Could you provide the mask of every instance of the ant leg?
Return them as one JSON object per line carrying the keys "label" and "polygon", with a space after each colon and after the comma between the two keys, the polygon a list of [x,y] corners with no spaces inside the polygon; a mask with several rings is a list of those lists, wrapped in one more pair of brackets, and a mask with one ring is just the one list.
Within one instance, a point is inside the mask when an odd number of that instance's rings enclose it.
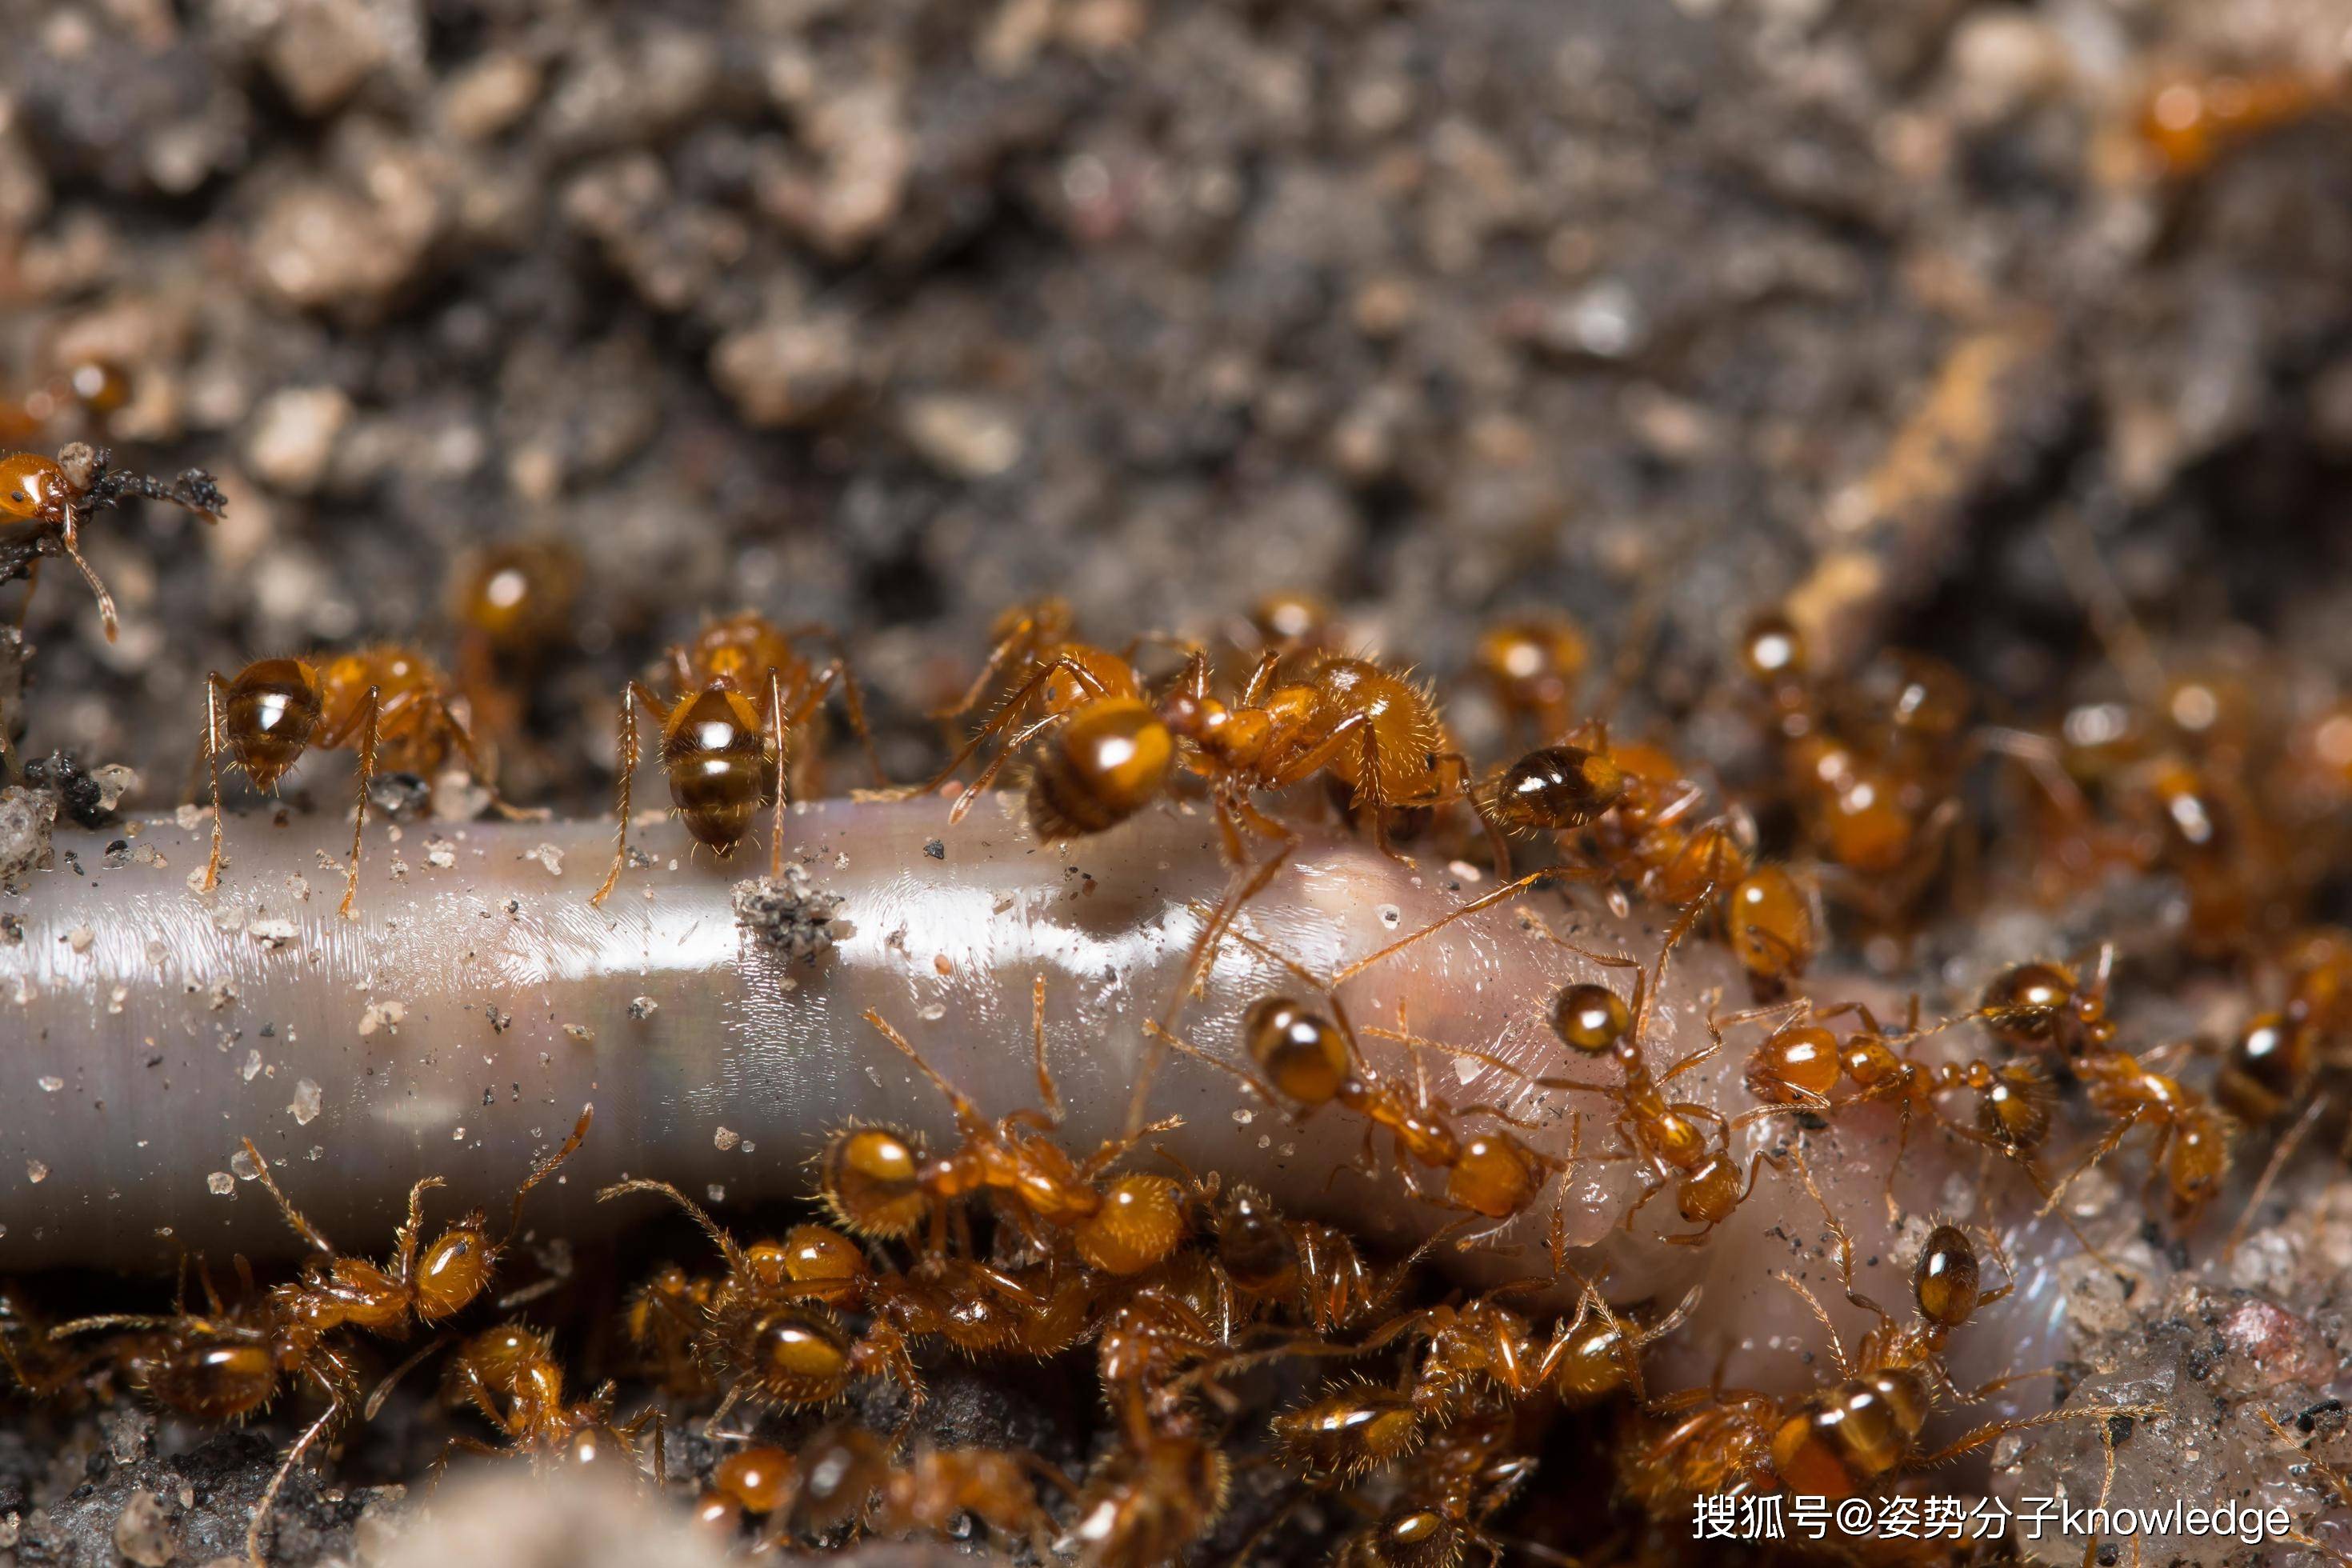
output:
{"label": "ant leg", "polygon": [[1146,1026],[1154,1042],[1147,1056],[1129,1110],[1129,1130],[1131,1134],[1139,1127],[1149,1089],[1159,1065],[1160,1041],[1173,1039],[1172,1029],[1194,989],[1213,961],[1217,946],[1241,909],[1266,888],[1286,862],[1296,845],[1289,842],[1235,887],[1202,928],[1189,951],[1175,990],[1157,1024]]}
{"label": "ant leg", "polygon": [[[241,1141],[246,1156],[255,1165],[257,1179],[277,1204],[292,1229],[313,1249],[331,1258],[337,1256],[336,1247],[295,1206],[278,1186],[270,1173],[267,1161],[248,1137]],[[426,1185],[442,1185],[441,1178],[434,1177],[419,1184],[419,1192]],[[411,1210],[414,1216],[417,1202],[416,1193],[411,1193]]]}
{"label": "ant leg", "polygon": [[932,1067],[909,1042],[876,1010],[869,1007],[863,1015],[864,1019],[910,1060],[934,1085],[949,1101],[961,1127],[968,1132],[985,1127],[985,1123],[975,1104]]}
{"label": "ant leg", "polygon": [[1142,1027],[1160,1044],[1234,1078],[1244,1089],[1272,1109],[1287,1110],[1283,1101],[1272,1088],[1247,1069],[1217,1057],[1163,1026],[1157,1020],[1146,1020]]}
{"label": "ant leg", "polygon": [[2117,1120],[2084,1161],[2051,1187],[2043,1205],[2035,1217],[2044,1217],[2055,1209],[2067,1188],[2107,1155],[2113,1152],[2134,1128],[2140,1124],[2143,1113],[2137,1109]]}
{"label": "ant leg", "polygon": [[862,690],[845,658],[837,653],[813,682],[807,702],[819,705],[836,684],[841,691],[845,715],[854,734],[858,738],[877,788],[889,785],[881,763],[866,716]]}
{"label": "ant leg", "polygon": [[1849,1301],[1871,1312],[1878,1318],[1883,1325],[1892,1325],[1891,1316],[1874,1300],[1858,1293],[1854,1289],[1853,1274],[1853,1244],[1851,1234],[1831,1209],[1811,1171],[1801,1142],[1790,1152],[1805,1188],[1819,1208],[1836,1243],[1842,1285]]}
{"label": "ant leg", "polygon": [[625,863],[634,775],[641,755],[635,707],[642,702],[658,724],[666,727],[669,710],[637,681],[630,681],[622,693],[618,723],[616,811],[618,821],[614,856],[606,878],[590,900],[592,907],[600,907],[616,885]]}
{"label": "ant leg", "polygon": [[215,889],[224,858],[224,833],[219,756],[223,742],[220,699],[228,683],[216,670],[206,677],[206,714],[205,756],[209,771],[213,812],[210,857],[200,889],[208,894]]}
{"label": "ant leg", "polygon": [[1025,746],[1046,730],[1065,721],[1068,715],[1061,711],[1052,711],[1027,726],[1003,743],[992,760],[959,796],[950,811],[950,823],[951,826],[961,822],[979,797],[990,788],[1006,763]]}
{"label": "ant leg", "polygon": [[787,741],[791,729],[784,717],[785,705],[780,675],[772,667],[767,673],[768,741],[775,752],[776,785],[772,830],[770,879],[782,879],[785,816],[790,794],[790,758]]}
{"label": "ant leg", "polygon": [[278,1496],[300,1458],[341,1413],[342,1405],[338,1398],[295,1440],[258,1500],[247,1529],[246,1542],[247,1561],[255,1568],[267,1568],[260,1548],[261,1532],[273,1509]]}
{"label": "ant leg", "polygon": [[957,752],[947,765],[926,783],[894,792],[899,799],[929,794],[951,778],[960,768],[992,739],[1017,724],[1029,703],[1057,674],[1067,674],[1089,698],[1098,700],[1108,695],[1101,680],[1071,655],[1062,654],[1036,665],[997,710]]}
{"label": "ant leg", "polygon": [[1331,977],[1330,984],[1335,986],[1431,936],[1449,925],[1479,913],[1537,886],[1563,880],[1590,882],[1606,880],[1606,873],[1591,868],[1555,866],[1538,868],[1505,884],[1447,914],[1413,933],[1346,966]]}
{"label": "ant leg", "polygon": [[[1264,696],[1281,660],[1281,655],[1270,650],[1262,653],[1242,693],[1239,705],[1247,709],[1260,706]],[[1206,695],[1202,689],[1198,695]]]}
{"label": "ant leg", "polygon": [[2060,1424],[2070,1420],[2096,1418],[2105,1421],[2119,1416],[2151,1418],[2167,1414],[2164,1405],[2138,1405],[2054,1410],[2030,1416],[2011,1418],[1978,1427],[1933,1453],[1912,1462],[1911,1468],[1922,1470],[1969,1453],[2011,1433]]}
{"label": "ant leg", "polygon": [[1049,1126],[1058,1128],[1064,1115],[1057,1087],[1047,1060],[1045,1021],[1046,979],[1041,973],[1033,982],[1033,1031],[1034,1068],[1039,1088],[1041,1102],[1049,1120]]}
{"label": "ant leg", "polygon": [[2323,1092],[2281,1139],[2280,1139],[2231,1232],[2221,1255],[2225,1262],[2232,1256],[2279,1174],[2302,1141],[2330,1107],[2331,1098]]}
{"label": "ant leg", "polygon": [[1037,618],[1033,616],[1023,616],[992,650],[982,668],[961,700],[947,708],[931,710],[926,717],[940,721],[955,720],[978,706],[1018,648],[1034,638],[1038,628]]}
{"label": "ant leg", "polygon": [[1853,1373],[1853,1367],[1832,1321],[1825,1309],[1811,1290],[1791,1272],[1776,1269],[1773,1277],[1787,1285],[1806,1302],[1828,1334],[1833,1363],[1842,1380],[1852,1380]]}
{"label": "ant leg", "polygon": [[118,641],[119,621],[112,595],[78,548],[79,515],[68,506],[60,541],[64,552],[81,574],[96,596],[105,638],[110,645]]}
{"label": "ant leg", "polygon": [[351,718],[321,740],[320,746],[331,749],[342,743],[355,725],[358,729],[358,783],[353,837],[345,893],[337,911],[341,918],[353,918],[369,796],[377,764],[383,707],[379,687],[371,686]]}
{"label": "ant leg", "polygon": [[548,1157],[535,1165],[512,1195],[509,1226],[506,1239],[510,1240],[519,1228],[520,1216],[528,1194],[560,1168],[582,1145],[593,1121],[593,1105],[585,1104],[573,1130],[562,1144]]}

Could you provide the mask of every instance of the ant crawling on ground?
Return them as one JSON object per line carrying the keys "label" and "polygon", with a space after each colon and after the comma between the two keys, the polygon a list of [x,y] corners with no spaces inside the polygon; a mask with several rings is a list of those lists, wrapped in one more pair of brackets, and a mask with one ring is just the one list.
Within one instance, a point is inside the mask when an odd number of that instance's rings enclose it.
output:
{"label": "ant crawling on ground", "polygon": [[616,846],[612,867],[590,902],[599,908],[614,890],[627,861],[633,780],[641,755],[636,708],[652,715],[660,731],[658,757],[675,807],[693,837],[725,858],[741,843],[761,806],[773,806],[771,875],[782,875],[784,818],[791,784],[790,739],[814,718],[836,687],[878,786],[884,780],[856,681],[838,654],[820,669],[795,648],[797,639],[833,637],[824,627],[778,628],[755,613],[745,612],[713,622],[688,644],[672,647],[666,659],[672,697],[667,702],[638,680],[623,689],[619,712]]}
{"label": "ant crawling on ground", "polygon": [[163,500],[215,522],[227,503],[210,473],[189,468],[169,484],[112,467],[110,452],[75,442],[53,458],[28,453],[0,458],[0,582],[22,576],[28,582],[24,613],[28,612],[41,559],[62,553],[82,575],[96,597],[106,640],[116,641],[120,624],[112,596],[79,548],[83,521],[97,511],[136,499]]}
{"label": "ant crawling on ground", "polygon": [[478,779],[486,771],[461,700],[439,668],[415,648],[382,644],[317,663],[299,658],[267,658],[249,664],[232,679],[214,671],[207,675],[204,760],[209,773],[213,816],[210,855],[200,890],[213,891],[226,859],[221,778],[223,752],[257,790],[271,791],[307,752],[352,749],[358,760],[353,837],[340,916],[353,915],[371,787],[380,770],[432,777],[456,752]]}
{"label": "ant crawling on ground", "polygon": [[303,1456],[360,1404],[357,1363],[348,1336],[355,1329],[394,1341],[455,1316],[487,1292],[499,1257],[520,1226],[524,1199],[581,1147],[593,1117],[591,1105],[561,1147],[533,1167],[513,1194],[508,1232],[493,1240],[485,1212],[477,1209],[446,1227],[429,1245],[421,1245],[424,1194],[444,1184],[436,1175],[415,1183],[389,1267],[341,1254],[293,1205],[277,1184],[261,1152],[247,1139],[244,1156],[296,1234],[319,1255],[305,1264],[299,1279],[226,1307],[200,1268],[208,1310],[191,1314],[183,1298],[169,1315],[107,1314],[58,1325],[52,1339],[102,1330],[129,1331],[134,1374],[152,1397],[170,1411],[215,1424],[239,1421],[267,1406],[287,1382],[311,1384],[327,1398],[328,1408],[296,1437],[257,1502],[247,1532],[247,1556],[259,1566],[261,1534],[278,1494]]}

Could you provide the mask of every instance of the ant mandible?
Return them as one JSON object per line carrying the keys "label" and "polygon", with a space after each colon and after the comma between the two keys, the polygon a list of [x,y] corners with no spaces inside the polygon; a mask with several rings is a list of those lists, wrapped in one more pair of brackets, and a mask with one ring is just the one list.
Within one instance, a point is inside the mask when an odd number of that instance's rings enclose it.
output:
{"label": "ant mandible", "polygon": [[824,627],[778,628],[755,613],[746,612],[712,622],[688,644],[672,647],[667,659],[673,698],[667,703],[640,681],[631,680],[622,692],[619,716],[616,844],[611,869],[589,902],[599,908],[614,890],[626,864],[634,774],[641,756],[636,708],[651,713],[660,731],[659,761],[675,806],[691,836],[726,858],[740,844],[761,805],[773,805],[771,875],[782,874],[784,818],[791,784],[788,740],[817,713],[836,685],[877,784],[884,782],[857,684],[841,656],[818,669],[793,647],[796,637],[832,638]]}
{"label": "ant mandible", "polygon": [[170,484],[111,468],[110,452],[77,442],[62,449],[56,458],[27,453],[0,458],[0,580],[24,575],[28,585],[19,622],[28,611],[42,557],[61,552],[74,564],[96,596],[106,640],[116,642],[120,626],[113,598],[79,548],[82,520],[96,511],[136,497],[171,502],[215,522],[227,503],[210,473],[189,468]]}
{"label": "ant mandible", "polygon": [[207,675],[205,751],[213,809],[211,849],[200,890],[210,893],[216,886],[225,858],[221,775],[224,751],[257,790],[270,791],[307,752],[353,749],[358,769],[352,843],[340,916],[353,915],[371,787],[380,768],[431,775],[456,751],[478,778],[485,772],[467,719],[441,671],[415,649],[383,645],[335,657],[320,666],[300,658],[268,658],[247,665],[232,680],[215,670]]}

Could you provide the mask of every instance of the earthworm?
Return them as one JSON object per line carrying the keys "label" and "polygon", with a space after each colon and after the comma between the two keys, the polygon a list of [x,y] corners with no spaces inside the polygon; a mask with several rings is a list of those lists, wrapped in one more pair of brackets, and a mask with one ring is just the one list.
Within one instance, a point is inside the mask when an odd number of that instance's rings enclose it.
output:
{"label": "earthworm", "polygon": [[[341,828],[312,817],[232,821],[230,868],[209,900],[192,890],[209,828],[194,813],[99,836],[63,832],[23,896],[0,901],[16,941],[0,948],[12,1113],[0,1130],[0,1266],[171,1264],[177,1249],[284,1253],[292,1238],[239,1152],[250,1135],[312,1222],[352,1251],[380,1251],[412,1181],[445,1176],[436,1205],[494,1205],[593,1101],[594,1131],[560,1178],[533,1194],[527,1223],[541,1235],[583,1238],[638,1216],[591,1195],[625,1174],[659,1175],[730,1212],[810,1191],[808,1159],[829,1130],[858,1118],[950,1133],[945,1102],[860,1016],[875,1008],[993,1117],[1039,1100],[1031,1045],[1033,987],[1044,977],[1048,1054],[1076,1152],[1119,1133],[1146,1048],[1145,1019],[1166,1016],[1201,928],[1234,884],[1210,817],[1176,808],[1073,844],[1038,844],[1009,795],[950,828],[943,801],[803,803],[788,818],[788,858],[802,893],[803,951],[772,945],[738,919],[733,896],[746,871],[694,857],[672,825],[651,826],[616,897],[592,909],[613,832],[603,821],[404,826],[370,832],[357,919],[338,920]],[[1771,1274],[1821,1220],[1801,1184],[1767,1168],[1741,1212],[1696,1247],[1660,1241],[1681,1226],[1665,1194],[1622,1225],[1639,1174],[1616,1148],[1607,1097],[1542,1090],[1488,1061],[1422,1051],[1432,1094],[1454,1107],[1489,1103],[1532,1125],[1529,1142],[1575,1164],[1557,1188],[1573,1266],[1617,1300],[1673,1302],[1700,1286],[1700,1310],[1660,1351],[1702,1381],[1719,1360],[1733,1382],[1789,1385],[1818,1326]],[[1612,1064],[1569,1060],[1546,1022],[1559,986],[1591,979],[1628,990],[1631,973],[1591,955],[1656,956],[1655,923],[1609,913],[1591,891],[1529,893],[1460,920],[1351,975],[1339,992],[1355,1021],[1468,1047],[1537,1074],[1612,1082]],[[1496,888],[1467,865],[1394,860],[1354,838],[1311,830],[1216,951],[1175,1026],[1204,1052],[1239,1062],[1238,1018],[1255,999],[1302,984],[1263,957],[1260,946],[1334,975]],[[1358,1234],[1401,1250],[1454,1216],[1407,1194],[1390,1163],[1356,1173],[1362,1123],[1335,1109],[1297,1123],[1223,1074],[1171,1052],[1150,1083],[1150,1114],[1184,1121],[1149,1142],[1192,1168],[1256,1184],[1297,1213],[1344,1216]],[[1807,1140],[1826,1196],[1853,1229],[1878,1299],[1906,1300],[1884,1196],[1895,1123],[1879,1105],[1849,1108]],[[1717,943],[1689,941],[1674,955],[1646,1046],[1657,1071],[1707,1044],[1709,1014],[1747,1005],[1746,984]],[[2028,1280],[1969,1330],[1990,1376],[2031,1361],[2058,1321],[2048,1266],[2071,1245],[2054,1219],[2011,1237]],[[1543,1272],[1551,1194],[1488,1251],[1446,1255],[1451,1268],[1490,1281]],[[1923,1213],[1978,1161],[1915,1127],[1896,1191]],[[1739,1075],[1754,1023],[1673,1088],[1730,1116],[1751,1104]],[[1412,1074],[1401,1046],[1367,1037],[1366,1054],[1384,1074]],[[1831,981],[1819,993],[1888,1005],[1885,985]],[[1742,1130],[1741,1141],[1780,1137],[1780,1118]],[[1842,1331],[1865,1323],[1838,1300]]]}

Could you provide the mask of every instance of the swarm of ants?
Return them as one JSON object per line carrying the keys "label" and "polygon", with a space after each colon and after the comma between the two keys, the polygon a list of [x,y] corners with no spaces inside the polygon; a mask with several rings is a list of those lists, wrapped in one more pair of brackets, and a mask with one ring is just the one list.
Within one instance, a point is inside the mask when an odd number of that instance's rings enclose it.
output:
{"label": "swarm of ants", "polygon": [[[952,821],[1007,781],[1041,840],[1080,839],[1178,803],[1208,813],[1234,883],[1150,1029],[1150,1060],[1202,1064],[1280,1119],[1348,1119],[1385,1199],[1426,1212],[1425,1242],[1393,1253],[1155,1148],[1146,1072],[1121,1137],[1069,1148],[1036,982],[1034,1104],[992,1114],[929,1064],[919,1032],[869,1011],[867,1047],[910,1064],[953,1110],[951,1139],[854,1124],[829,1138],[798,1221],[747,1238],[655,1174],[598,1194],[672,1213],[703,1239],[628,1289],[610,1317],[565,1343],[547,1318],[572,1281],[509,1279],[526,1197],[593,1133],[591,1116],[518,1181],[504,1232],[477,1211],[426,1239],[425,1171],[383,1264],[343,1252],[309,1223],[250,1143],[251,1173],[313,1257],[276,1285],[187,1258],[172,1301],[56,1320],[0,1296],[0,1355],[26,1398],[68,1405],[121,1389],[197,1425],[243,1423],[285,1397],[302,1411],[244,1543],[266,1563],[280,1492],[371,1420],[404,1379],[435,1377],[449,1448],[504,1463],[605,1470],[677,1497],[715,1542],[750,1557],[882,1537],[981,1538],[1015,1557],[1103,1566],[1325,1556],[1357,1568],[1686,1560],[1692,1506],[1709,1496],[1873,1497],[1983,1483],[1954,1462],[2066,1422],[2114,1434],[2157,1409],[2116,1402],[1969,1415],[2037,1368],[1965,1386],[1948,1357],[1983,1310],[2021,1289],[2001,1230],[2056,1215],[2084,1182],[2137,1180],[2147,1222],[2203,1245],[2233,1173],[2273,1174],[2315,1128],[2352,1144],[2339,1104],[2352,1050],[2352,933],[2319,922],[2352,837],[2351,703],[2293,707],[2154,652],[2080,539],[2054,548],[2111,648],[2118,689],[2068,712],[1995,719],[1959,669],[1899,648],[1830,668],[1785,605],[1727,628],[1715,686],[1685,706],[1744,730],[1752,767],[1727,778],[1587,678],[1594,639],[1559,616],[1515,616],[1480,637],[1466,682],[1517,751],[1482,767],[1456,740],[1444,694],[1398,659],[1350,645],[1334,611],[1304,595],[1270,595],[1237,639],[1165,630],[1094,643],[1059,599],[1008,609],[958,699],[931,713],[950,742],[933,776],[885,778],[850,653],[831,629],[727,613],[614,694],[616,837],[597,906],[627,877],[636,773],[653,769],[694,840],[724,858],[762,834],[781,871],[793,794],[824,788],[845,728],[880,795],[953,794]],[[566,547],[544,540],[496,546],[463,563],[449,588],[452,647],[381,646],[266,658],[207,676],[197,735],[218,879],[230,773],[267,793],[312,752],[351,751],[357,775],[342,913],[352,915],[377,775],[465,773],[503,811],[495,772],[582,584]],[[1795,1393],[1660,1376],[1655,1349],[1686,1330],[1699,1296],[1623,1300],[1565,1244],[1567,1181],[1582,1161],[1628,1165],[1638,1184],[1616,1226],[1640,1245],[1700,1249],[1767,1185],[1833,1261],[1840,1297],[1874,1324],[1851,1349],[1811,1284],[1781,1279],[1820,1329]],[[2160,879],[2180,897],[2180,946],[2253,995],[2223,1038],[2143,1039],[2133,1007],[2156,983],[2118,940],[2017,963],[1937,1015],[1919,997],[1886,1019],[1820,974],[1837,951],[1905,945],[2008,877],[2057,904],[2118,873]],[[1545,999],[1556,1071],[1528,1073],[1475,1047],[1351,1018],[1341,988],[1454,922],[1581,900],[1643,913],[1659,932],[1652,952],[1588,953],[1613,975]],[[1311,822],[1339,825],[1399,858],[1475,864],[1493,888],[1336,973],[1318,973],[1246,921]],[[1919,1145],[1976,1162],[1987,1223],[1932,1220],[1895,1310],[1857,1289],[1853,1238],[1822,1194],[1813,1152],[1826,1132],[1875,1116],[1895,1122],[1885,1197]],[[145,499],[215,519],[226,502],[201,470],[158,481],[82,445],[0,459],[0,581],[61,554],[88,582],[110,639],[118,612],[79,545],[101,513]],[[935,1384],[966,1363],[1081,1368],[1100,1405],[1094,1441],[1064,1453],[936,1442],[922,1419]],[[1708,1045],[1662,1061],[1655,1009],[1679,952],[1723,948],[1750,993],[1708,1016]],[[1187,1031],[1190,980],[1228,943],[1284,978],[1247,1010],[1232,1060]],[[1567,1153],[1506,1105],[1453,1102],[1430,1089],[1429,1058],[1483,1063],[1577,1108]],[[2171,111],[2148,135],[2179,169],[2284,106],[2284,90]],[[1979,1562],[1980,1542],[1832,1540],[1810,1550],[1852,1562]],[[1747,1104],[1727,1111],[1676,1085],[1733,1048]],[[2343,1470],[2287,1436],[2284,1413],[2263,1415],[2315,1493],[2352,1498]],[[121,397],[121,372],[88,365],[58,384],[96,415]],[[1486,1251],[1515,1277],[1465,1287],[1447,1265]]]}

